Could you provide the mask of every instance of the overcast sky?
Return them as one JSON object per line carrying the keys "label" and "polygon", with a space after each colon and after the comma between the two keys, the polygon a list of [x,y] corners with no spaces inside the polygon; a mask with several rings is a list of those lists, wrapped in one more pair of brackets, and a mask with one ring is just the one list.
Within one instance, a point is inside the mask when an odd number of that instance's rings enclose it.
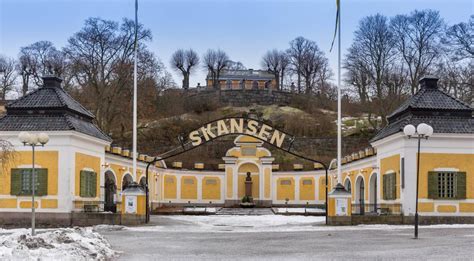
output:
{"label": "overcast sky", "polygon": [[[227,52],[232,60],[241,62],[248,68],[259,68],[262,55],[269,49],[287,49],[289,41],[298,36],[302,36],[314,40],[329,58],[332,69],[336,73],[337,65],[337,52],[328,53],[334,29],[335,11],[335,0],[162,0],[139,0],[139,21],[152,31],[154,40],[147,45],[162,61],[169,68],[170,55],[178,48],[193,48],[201,55],[209,48],[220,48]],[[42,40],[52,41],[59,49],[65,46],[68,38],[81,28],[88,17],[98,17],[118,21],[125,17],[134,18],[134,0],[0,0],[0,54],[17,58],[20,47]],[[448,24],[452,24],[467,21],[470,15],[474,13],[473,0],[342,0],[342,47],[344,51],[350,44],[359,20],[365,16],[379,13],[389,16],[408,13],[416,9],[424,9],[429,8],[439,10],[442,16]],[[191,86],[195,86],[198,82],[204,83],[205,73],[201,67],[191,77]],[[176,83],[181,84],[181,78],[178,73],[173,72]]]}

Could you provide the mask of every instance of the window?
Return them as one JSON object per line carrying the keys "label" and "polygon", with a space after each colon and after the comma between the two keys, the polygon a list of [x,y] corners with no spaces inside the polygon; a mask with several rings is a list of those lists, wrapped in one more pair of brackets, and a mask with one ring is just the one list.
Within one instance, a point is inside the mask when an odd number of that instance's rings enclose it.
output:
{"label": "window", "polygon": [[184,180],[184,184],[186,184],[190,185],[194,184],[194,179],[189,178],[185,178]]}
{"label": "window", "polygon": [[466,199],[466,172],[444,171],[439,172],[428,172],[428,198],[435,199]]}
{"label": "window", "polygon": [[[32,168],[24,168],[22,169],[11,169],[11,195],[24,196],[32,194]],[[48,180],[47,176],[48,170],[43,168],[35,168],[35,195],[40,196],[47,195]]]}
{"label": "window", "polygon": [[255,156],[257,151],[257,150],[258,149],[254,148],[243,147],[242,150],[242,155],[245,156]]}
{"label": "window", "polygon": [[96,197],[97,187],[97,176],[96,172],[92,171],[82,170],[80,173],[80,196],[83,197]]}
{"label": "window", "polygon": [[232,81],[231,80],[227,80],[226,83],[226,88],[228,89],[232,89]]}
{"label": "window", "polygon": [[347,191],[351,193],[351,183],[349,178],[347,178],[345,182],[345,185],[344,186]]}
{"label": "window", "polygon": [[253,89],[258,89],[259,83],[258,85],[258,81],[253,81],[252,86]]}
{"label": "window", "polygon": [[206,179],[206,185],[216,185],[217,184],[217,180],[215,179]]}
{"label": "window", "polygon": [[305,185],[312,185],[312,180],[306,179],[307,180],[303,180],[302,184]]}
{"label": "window", "polygon": [[281,180],[280,183],[280,185],[291,185],[291,180]]}
{"label": "window", "polygon": [[170,184],[174,183],[174,178],[172,177],[166,177],[165,182],[166,183],[170,183]]}
{"label": "window", "polygon": [[394,172],[386,174],[383,175],[383,199],[386,200],[395,200],[396,198],[396,173]]}

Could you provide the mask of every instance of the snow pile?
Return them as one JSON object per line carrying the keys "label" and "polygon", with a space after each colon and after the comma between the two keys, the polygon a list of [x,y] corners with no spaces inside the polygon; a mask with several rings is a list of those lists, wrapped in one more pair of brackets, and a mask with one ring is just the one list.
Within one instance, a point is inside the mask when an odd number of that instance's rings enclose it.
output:
{"label": "snow pile", "polygon": [[[31,236],[30,231],[25,229],[13,230],[13,233],[0,236],[0,260],[103,260],[112,258],[117,253],[111,247],[109,243],[99,234],[90,228],[64,228],[42,232],[38,233],[35,237]],[[5,229],[3,232],[10,231]]]}

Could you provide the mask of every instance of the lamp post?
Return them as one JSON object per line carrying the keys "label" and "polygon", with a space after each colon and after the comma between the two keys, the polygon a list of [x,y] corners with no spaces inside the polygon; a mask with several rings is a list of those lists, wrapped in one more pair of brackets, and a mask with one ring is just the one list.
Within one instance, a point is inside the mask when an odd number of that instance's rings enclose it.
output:
{"label": "lamp post", "polygon": [[428,139],[433,133],[433,128],[429,125],[424,123],[420,123],[415,129],[415,126],[410,124],[406,125],[403,130],[404,134],[410,139],[410,138],[414,137],[418,139],[417,167],[416,180],[416,194],[415,205],[416,203],[415,212],[415,219],[414,238],[417,239],[418,237],[418,226],[419,222],[418,217],[418,204],[419,184],[419,180],[420,158],[420,145],[422,139]]}
{"label": "lamp post", "polygon": [[20,132],[18,136],[19,140],[26,146],[32,146],[32,172],[31,183],[32,189],[31,187],[32,195],[32,211],[31,232],[32,236],[35,236],[35,187],[36,183],[35,172],[35,147],[39,146],[43,146],[49,141],[49,137],[46,133],[32,134],[25,132]]}

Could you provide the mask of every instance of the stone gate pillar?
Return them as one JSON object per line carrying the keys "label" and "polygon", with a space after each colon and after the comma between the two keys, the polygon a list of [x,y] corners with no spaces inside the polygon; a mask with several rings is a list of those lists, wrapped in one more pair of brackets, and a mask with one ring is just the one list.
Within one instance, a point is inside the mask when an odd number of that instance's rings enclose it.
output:
{"label": "stone gate pillar", "polygon": [[223,159],[225,163],[225,190],[224,188],[225,194],[224,196],[225,200],[225,204],[224,202],[225,207],[231,207],[239,204],[241,202],[239,201],[237,193],[238,175],[236,167],[237,158],[235,157],[223,157]]}
{"label": "stone gate pillar", "polygon": [[264,157],[260,158],[262,165],[262,170],[260,174],[260,186],[261,196],[261,205],[267,207],[271,207],[272,205],[272,171],[272,164],[274,160],[274,158],[272,157]]}

